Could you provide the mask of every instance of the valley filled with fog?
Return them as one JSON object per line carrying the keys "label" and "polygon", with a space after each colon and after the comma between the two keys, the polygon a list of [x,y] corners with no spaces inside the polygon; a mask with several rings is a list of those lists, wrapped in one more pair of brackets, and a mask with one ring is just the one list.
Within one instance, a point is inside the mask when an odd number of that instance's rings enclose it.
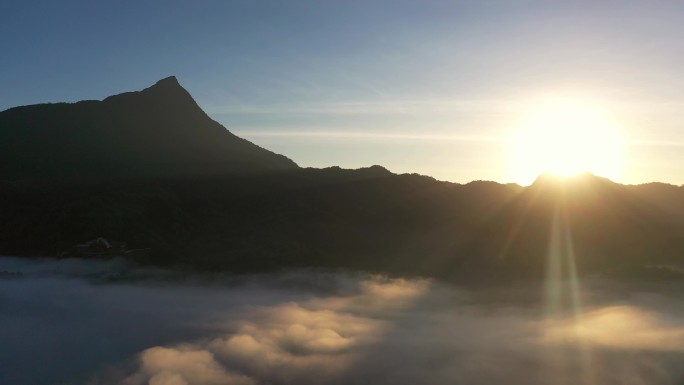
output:
{"label": "valley filled with fog", "polygon": [[0,258],[0,338],[4,344],[0,357],[0,383],[32,384],[140,384],[163,385],[204,384],[495,384],[676,384],[684,380],[684,302],[679,295],[683,286],[675,282],[619,282],[596,278],[576,282],[507,284],[500,287],[459,287],[432,279],[390,277],[363,273],[300,270],[273,274],[251,275],[196,274],[132,267],[122,261],[38,260]]}

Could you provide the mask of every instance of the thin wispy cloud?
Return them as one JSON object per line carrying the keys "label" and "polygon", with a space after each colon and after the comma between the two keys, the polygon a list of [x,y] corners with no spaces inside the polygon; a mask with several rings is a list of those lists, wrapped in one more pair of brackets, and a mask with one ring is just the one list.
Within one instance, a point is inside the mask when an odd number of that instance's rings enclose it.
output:
{"label": "thin wispy cloud", "polygon": [[501,136],[476,136],[454,135],[426,134],[390,133],[382,133],[331,131],[242,131],[236,130],[235,133],[245,137],[261,138],[265,137],[282,138],[297,138],[345,140],[382,140],[433,141],[442,142],[446,141],[459,142],[499,142],[506,141],[508,138]]}
{"label": "thin wispy cloud", "polygon": [[433,100],[383,100],[336,102],[309,104],[294,104],[250,105],[238,105],[207,108],[207,112],[213,115],[248,114],[281,114],[286,115],[293,114],[352,115],[379,114],[428,114],[432,113],[449,114],[466,112],[470,114],[485,113],[494,114],[514,111],[522,107],[522,103],[510,100],[446,100],[437,99]]}

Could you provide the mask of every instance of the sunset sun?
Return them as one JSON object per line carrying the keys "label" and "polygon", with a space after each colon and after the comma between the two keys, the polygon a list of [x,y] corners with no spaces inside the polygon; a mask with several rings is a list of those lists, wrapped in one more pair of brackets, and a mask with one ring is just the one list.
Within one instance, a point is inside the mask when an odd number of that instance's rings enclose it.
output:
{"label": "sunset sun", "polygon": [[618,124],[605,112],[598,107],[591,104],[570,100],[562,100],[543,103],[529,113],[516,127],[511,139],[510,146],[509,170],[510,176],[515,182],[525,185],[532,183],[540,173],[550,173],[560,176],[570,176],[585,172],[613,179],[619,178],[624,159],[625,137]]}

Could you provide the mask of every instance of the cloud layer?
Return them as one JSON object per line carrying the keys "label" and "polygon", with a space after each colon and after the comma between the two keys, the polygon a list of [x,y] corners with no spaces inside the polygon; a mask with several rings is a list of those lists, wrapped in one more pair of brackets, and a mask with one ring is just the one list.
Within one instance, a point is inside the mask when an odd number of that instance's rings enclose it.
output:
{"label": "cloud layer", "polygon": [[[93,385],[294,384],[518,384],[678,384],[684,379],[680,363],[684,357],[684,302],[678,298],[679,285],[638,286],[588,280],[582,284],[583,309],[564,308],[551,314],[539,287],[533,285],[467,290],[426,279],[403,279],[369,275],[299,272],[255,277],[190,279],[180,282],[151,278],[134,282],[102,283],[73,276],[80,269],[49,275],[42,269],[28,269],[25,277],[0,280],[0,300],[4,305],[0,325],[7,348],[0,362],[13,369],[0,374],[0,382],[25,383],[67,382]],[[30,368],[43,364],[41,374]]]}

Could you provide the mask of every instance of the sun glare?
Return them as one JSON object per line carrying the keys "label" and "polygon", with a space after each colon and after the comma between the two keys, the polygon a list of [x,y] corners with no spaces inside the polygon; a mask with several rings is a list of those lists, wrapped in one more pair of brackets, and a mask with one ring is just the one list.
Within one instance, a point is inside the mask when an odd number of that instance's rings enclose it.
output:
{"label": "sun glare", "polygon": [[522,120],[514,132],[510,145],[509,174],[515,182],[525,185],[532,183],[539,174],[546,172],[562,176],[570,176],[585,172],[613,179],[619,179],[624,160],[625,138],[619,126],[606,112],[593,105],[570,100],[561,100],[541,104]]}

